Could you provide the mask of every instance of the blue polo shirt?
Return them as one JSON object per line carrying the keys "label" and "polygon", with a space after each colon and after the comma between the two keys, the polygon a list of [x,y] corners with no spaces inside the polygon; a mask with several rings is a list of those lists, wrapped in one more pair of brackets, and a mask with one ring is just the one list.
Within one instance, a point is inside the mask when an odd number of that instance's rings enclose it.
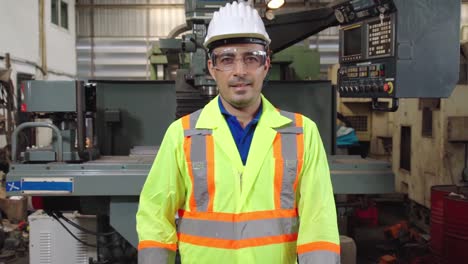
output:
{"label": "blue polo shirt", "polygon": [[220,96],[218,101],[221,112],[225,118],[229,127],[237,147],[243,163],[245,165],[246,163],[250,147],[256,126],[260,118],[262,111],[262,102],[258,111],[254,117],[244,129],[235,116],[231,115],[224,107],[221,101]]}

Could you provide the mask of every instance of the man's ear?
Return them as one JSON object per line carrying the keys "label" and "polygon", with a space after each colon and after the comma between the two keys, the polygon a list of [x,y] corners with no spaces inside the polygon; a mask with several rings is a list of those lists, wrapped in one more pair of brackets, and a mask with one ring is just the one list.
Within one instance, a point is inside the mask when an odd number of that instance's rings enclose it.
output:
{"label": "man's ear", "polygon": [[271,60],[269,56],[267,57],[266,58],[264,66],[264,70],[265,76],[267,75],[271,67]]}
{"label": "man's ear", "polygon": [[210,74],[215,81],[216,81],[215,74],[213,73],[217,70],[215,69],[214,69],[212,60],[210,58],[207,63],[209,72],[210,72]]}
{"label": "man's ear", "polygon": [[266,71],[268,71],[271,67],[271,61],[270,56],[267,56],[265,61],[265,65],[264,66]]}

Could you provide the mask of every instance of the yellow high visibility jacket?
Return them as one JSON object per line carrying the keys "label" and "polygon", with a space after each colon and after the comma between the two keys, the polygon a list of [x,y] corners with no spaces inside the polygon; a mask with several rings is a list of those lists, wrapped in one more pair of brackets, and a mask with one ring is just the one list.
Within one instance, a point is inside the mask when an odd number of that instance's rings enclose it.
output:
{"label": "yellow high visibility jacket", "polygon": [[[141,193],[137,219],[137,230],[139,238],[138,255],[139,264],[174,263],[175,252],[179,248],[182,264],[246,264],[265,263],[272,264],[339,263],[340,248],[335,205],[326,154],[317,128],[314,122],[302,115],[279,110],[262,96],[262,114],[255,130],[245,167],[227,123],[220,111],[217,97],[202,109],[172,123],[167,131]],[[176,213],[179,218],[176,225]]]}

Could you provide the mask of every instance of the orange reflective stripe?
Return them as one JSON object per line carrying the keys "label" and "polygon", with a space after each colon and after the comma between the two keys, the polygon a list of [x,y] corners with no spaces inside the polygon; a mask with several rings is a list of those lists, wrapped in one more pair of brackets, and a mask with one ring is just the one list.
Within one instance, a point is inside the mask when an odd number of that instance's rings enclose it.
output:
{"label": "orange reflective stripe", "polygon": [[259,246],[289,242],[293,242],[297,240],[297,234],[293,234],[255,238],[239,240],[232,240],[209,238],[189,235],[183,234],[178,234],[179,241],[196,245],[203,246],[218,248],[231,249],[237,249],[249,247]]}
{"label": "orange reflective stripe", "polygon": [[213,210],[214,198],[215,194],[214,165],[215,167],[214,160],[214,143],[213,136],[211,135],[207,135],[206,138],[206,149],[207,171],[207,178],[208,194],[209,198],[207,210],[208,212],[212,212]]}
{"label": "orange reflective stripe", "polygon": [[299,127],[303,127],[303,122],[302,115],[297,113],[295,113],[295,118],[296,126]]}
{"label": "orange reflective stripe", "polygon": [[188,115],[184,116],[181,118],[182,124],[184,130],[190,129],[190,117],[191,116]]}
{"label": "orange reflective stripe", "polygon": [[338,244],[332,243],[330,242],[320,241],[318,242],[314,242],[298,246],[297,248],[297,252],[298,254],[302,254],[308,252],[320,250],[324,250],[333,252],[337,254],[340,254],[340,245]]}
{"label": "orange reflective stripe", "polygon": [[[297,142],[297,162],[298,160],[297,169],[297,173],[295,181],[293,185],[294,192],[296,192],[297,186],[299,180],[299,176],[301,172],[303,164],[304,143],[304,136],[302,132],[301,134],[297,134],[296,138]],[[299,127],[303,127],[303,122],[302,115],[296,113],[295,116],[296,126]]]}
{"label": "orange reflective stripe", "polygon": [[201,220],[223,221],[228,222],[236,222],[254,220],[271,219],[275,218],[294,217],[298,216],[298,213],[296,209],[290,209],[286,210],[278,210],[260,211],[243,213],[235,214],[231,213],[211,212],[195,212],[191,211],[179,210],[179,217],[183,218],[187,218]]}
{"label": "orange reflective stripe", "polygon": [[138,245],[138,250],[140,250],[150,248],[163,248],[175,251],[177,250],[177,244],[166,244],[155,241],[149,240],[142,240],[144,241],[140,241]]}
{"label": "orange reflective stripe", "polygon": [[278,132],[274,140],[273,147],[275,162],[274,184],[274,202],[276,210],[281,208],[281,195],[283,176],[283,164],[282,149],[281,134],[279,133]]}
{"label": "orange reflective stripe", "polygon": [[[192,166],[188,166],[188,170],[190,179],[192,184],[191,193],[189,200],[189,206],[190,210],[196,211],[196,203],[194,195],[194,183],[193,170]],[[184,140],[184,151],[186,159],[187,165],[191,164],[191,145],[192,145],[190,137],[185,137]],[[187,115],[183,117],[182,118],[182,123],[183,127],[185,130],[190,128],[190,117],[191,116]]]}

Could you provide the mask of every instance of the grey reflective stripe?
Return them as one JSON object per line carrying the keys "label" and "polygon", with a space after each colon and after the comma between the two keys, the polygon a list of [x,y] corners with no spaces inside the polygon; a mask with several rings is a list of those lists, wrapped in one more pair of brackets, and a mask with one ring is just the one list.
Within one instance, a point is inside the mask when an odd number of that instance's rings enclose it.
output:
{"label": "grey reflective stripe", "polygon": [[298,164],[297,157],[297,134],[303,133],[302,127],[296,127],[295,113],[284,111],[280,111],[280,114],[292,120],[288,127],[277,129],[277,131],[281,136],[281,148],[282,156],[284,164],[283,167],[283,171],[281,191],[280,198],[281,204],[281,208],[286,209],[291,209],[296,207],[295,202],[295,194],[293,186],[297,175],[297,168]]}
{"label": "grey reflective stripe", "polygon": [[314,264],[318,263],[323,264],[340,264],[340,255],[334,252],[323,250],[316,250],[318,251],[314,251],[305,253],[299,255],[299,264]]}
{"label": "grey reflective stripe", "polygon": [[204,129],[189,129],[184,131],[184,136],[187,137],[193,136],[196,135],[210,135],[212,134],[212,130]]}
{"label": "grey reflective stripe", "polygon": [[296,127],[295,113],[282,110],[279,111],[279,112],[281,115],[286,117],[292,120],[292,124],[291,122],[290,127]]}
{"label": "grey reflective stripe", "polygon": [[211,135],[212,130],[206,129],[195,129],[196,124],[201,113],[201,109],[189,115],[190,123],[190,129],[184,130],[184,135],[191,138],[191,144],[190,151],[192,171],[194,179],[194,189],[193,187],[195,203],[197,207],[197,211],[207,211],[207,209],[209,198],[208,190],[207,171],[206,148],[206,135]]}
{"label": "grey reflective stripe", "polygon": [[285,127],[287,128],[282,128],[276,129],[277,132],[282,133],[298,134],[302,134],[303,132],[303,128],[301,127]]}
{"label": "grey reflective stripe", "polygon": [[260,238],[270,236],[275,236],[291,234],[296,234],[298,231],[299,221],[297,217],[292,217],[288,218],[267,219],[259,220],[254,220],[238,222],[226,222],[220,221],[200,220],[181,218],[179,224],[179,233],[203,237],[216,238],[232,240],[239,240],[253,238]]}
{"label": "grey reflective stripe", "polygon": [[201,109],[199,110],[198,110],[190,114],[190,127],[191,129],[195,129],[196,125],[197,122],[199,118],[202,111],[202,109]]}
{"label": "grey reflective stripe", "polygon": [[171,264],[175,263],[175,258],[176,252],[168,249],[162,248],[146,248],[138,251],[138,264]]}

